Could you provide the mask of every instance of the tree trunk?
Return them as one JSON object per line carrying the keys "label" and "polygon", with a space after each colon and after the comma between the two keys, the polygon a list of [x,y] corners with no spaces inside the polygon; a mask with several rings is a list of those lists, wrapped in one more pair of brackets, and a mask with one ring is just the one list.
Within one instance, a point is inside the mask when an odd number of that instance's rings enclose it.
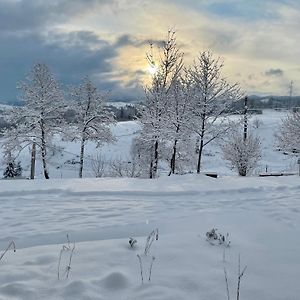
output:
{"label": "tree trunk", "polygon": [[49,174],[47,169],[46,156],[46,149],[45,132],[43,120],[41,120],[41,150],[42,162],[43,166],[44,174],[45,179],[49,179]]}
{"label": "tree trunk", "polygon": [[157,176],[158,162],[158,144],[159,146],[157,139],[155,143],[154,153],[154,157],[153,172],[153,177],[155,178]]}
{"label": "tree trunk", "polygon": [[31,155],[31,166],[30,179],[34,179],[35,175],[35,169],[36,153],[36,143],[37,142],[33,141]]}
{"label": "tree trunk", "polygon": [[243,134],[244,138],[244,143],[247,139],[248,127],[248,112],[247,99],[248,101],[247,95],[244,100],[244,132],[243,130],[244,136]]}
{"label": "tree trunk", "polygon": [[201,128],[200,141],[198,157],[197,170],[197,174],[199,174],[200,173],[201,165],[202,154],[204,145],[204,141],[205,127],[205,121],[206,115],[205,112],[202,116],[202,124]]}
{"label": "tree trunk", "polygon": [[199,174],[201,169],[201,164],[202,154],[204,146],[204,141],[203,136],[201,136],[199,150],[198,157],[197,170],[197,174]]}
{"label": "tree trunk", "polygon": [[177,143],[178,141],[176,140],[174,141],[173,152],[170,164],[170,170],[169,177],[170,175],[175,173],[176,165],[176,161],[177,147]]}
{"label": "tree trunk", "polygon": [[151,153],[153,150],[154,154],[154,159],[152,156],[150,163],[150,167],[149,178],[151,179],[155,178],[157,173],[158,159],[158,141],[156,140],[154,145],[154,149],[151,149]]}
{"label": "tree trunk", "polygon": [[79,178],[82,178],[83,174],[83,168],[84,158],[85,142],[85,138],[82,138],[81,143],[80,158],[80,163],[79,174]]}
{"label": "tree trunk", "polygon": [[151,159],[150,164],[150,169],[149,178],[152,179],[153,177],[153,159]]}

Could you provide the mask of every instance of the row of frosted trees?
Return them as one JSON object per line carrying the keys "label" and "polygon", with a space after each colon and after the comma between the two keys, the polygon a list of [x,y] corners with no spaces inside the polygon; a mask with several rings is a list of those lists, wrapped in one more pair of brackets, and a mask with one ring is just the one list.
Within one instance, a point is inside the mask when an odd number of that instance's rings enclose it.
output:
{"label": "row of frosted trees", "polygon": [[[230,83],[222,76],[223,62],[219,57],[215,57],[210,51],[200,52],[190,67],[184,64],[184,55],[176,43],[176,33],[170,30],[162,47],[156,50],[151,46],[147,59],[153,74],[151,83],[145,90],[145,103],[140,110],[142,130],[140,136],[133,141],[134,154],[138,159],[144,173],[144,177],[156,178],[158,174],[159,164],[164,164],[164,170],[168,164],[169,174],[194,171],[200,173],[202,166],[203,151],[211,142],[218,140],[224,158],[232,169],[235,169],[241,177],[248,175],[256,166],[261,157],[261,140],[249,130],[247,100],[238,83]],[[275,135],[276,139],[276,145],[282,150],[294,152],[300,152],[300,114],[296,111],[285,118]],[[234,103],[245,98],[244,112],[240,112],[243,116],[239,121],[235,122],[228,116],[233,114]]]}
{"label": "row of frosted trees", "polygon": [[[113,114],[105,107],[105,97],[99,93],[89,78],[85,78],[81,84],[71,87],[66,96],[59,84],[45,64],[36,64],[27,78],[18,87],[21,99],[25,104],[20,107],[14,107],[8,114],[7,118],[9,123],[13,125],[6,131],[4,144],[5,154],[10,160],[12,153],[18,153],[28,146],[32,149],[31,177],[34,178],[34,170],[35,156],[38,151],[42,161],[44,177],[49,180],[49,174],[47,162],[47,153],[51,148],[54,135],[58,135],[66,140],[73,141],[79,141],[80,145],[79,156],[80,161],[79,168],[79,176],[81,179],[83,172],[85,146],[88,141],[95,141],[99,147],[103,142],[112,142],[114,138],[111,132],[110,125],[115,122]],[[74,117],[72,124],[66,124],[65,113],[71,110]]]}
{"label": "row of frosted trees", "polygon": [[[203,149],[217,138],[225,138],[226,134],[228,138],[222,150],[227,151],[229,147],[237,155],[225,157],[233,167],[237,166],[241,169],[240,164],[246,165],[245,171],[238,170],[241,175],[245,175],[253,168],[260,156],[260,143],[258,139],[249,134],[245,139],[240,140],[244,146],[238,147],[235,137],[243,134],[235,131],[235,135],[228,135],[236,127],[230,122],[228,117],[232,112],[233,103],[244,97],[238,83],[229,83],[221,74],[223,66],[222,60],[213,56],[210,51],[201,52],[190,67],[184,66],[184,56],[176,42],[176,35],[175,31],[169,31],[163,47],[159,49],[157,55],[152,46],[147,57],[151,69],[154,70],[151,84],[146,88],[146,97],[145,104],[141,109],[141,117],[142,131],[140,136],[134,141],[135,151],[138,152],[149,178],[156,178],[158,171],[158,167],[160,163],[169,165],[169,175],[183,171],[188,164],[190,169],[200,173],[202,165]],[[248,153],[255,153],[255,157],[250,158]]]}

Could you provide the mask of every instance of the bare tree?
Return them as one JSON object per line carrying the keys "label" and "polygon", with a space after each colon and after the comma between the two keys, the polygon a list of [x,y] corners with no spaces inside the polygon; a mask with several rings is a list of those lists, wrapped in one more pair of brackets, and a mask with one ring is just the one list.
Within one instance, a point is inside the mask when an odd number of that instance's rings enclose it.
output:
{"label": "bare tree", "polygon": [[256,129],[260,128],[263,124],[263,121],[261,119],[255,118],[252,122],[252,126]]}
{"label": "bare tree", "polygon": [[35,143],[40,149],[45,179],[49,179],[49,172],[47,166],[47,149],[50,145],[52,136],[56,133],[61,132],[61,128],[63,124],[63,113],[65,109],[63,94],[57,82],[46,64],[37,63],[33,68],[31,72],[24,82],[21,83],[18,87],[21,92],[21,98],[24,102],[24,106],[15,108],[10,111],[9,118],[11,123],[16,125],[8,129],[6,136],[5,146],[6,151],[21,150],[28,145]]}
{"label": "bare tree", "polygon": [[70,136],[72,140],[76,140],[80,141],[80,159],[79,178],[82,178],[83,173],[84,157],[85,146],[88,141],[92,141],[96,142],[98,147],[103,143],[109,143],[115,141],[109,126],[115,122],[113,113],[108,110],[105,105],[105,97],[97,91],[97,89],[93,84],[89,78],[85,78],[79,86],[71,88],[71,96],[73,100],[73,109],[75,113],[75,123],[69,136]]}
{"label": "bare tree", "polygon": [[147,178],[151,178],[151,174],[149,174],[149,171],[151,172],[152,168],[149,169],[149,166],[152,166],[153,160],[153,142],[146,139],[140,134],[140,135],[136,137],[132,140],[130,152],[132,158],[136,163],[136,164],[139,169],[139,177]]}
{"label": "bare tree", "polygon": [[95,153],[90,159],[91,163],[90,161],[92,171],[97,179],[104,176],[107,162],[104,155],[100,152]]}
{"label": "bare tree", "polygon": [[194,116],[194,120],[192,129],[199,138],[197,166],[197,173],[200,173],[201,167],[201,161],[204,147],[218,137],[224,134],[228,129],[225,116],[229,115],[230,108],[234,102],[241,98],[239,85],[237,83],[233,84],[228,83],[225,79],[221,77],[221,73],[223,66],[220,58],[214,58],[212,53],[208,51],[205,51],[200,53],[193,66],[188,70],[193,82],[194,93],[193,97],[194,107],[192,111]]}

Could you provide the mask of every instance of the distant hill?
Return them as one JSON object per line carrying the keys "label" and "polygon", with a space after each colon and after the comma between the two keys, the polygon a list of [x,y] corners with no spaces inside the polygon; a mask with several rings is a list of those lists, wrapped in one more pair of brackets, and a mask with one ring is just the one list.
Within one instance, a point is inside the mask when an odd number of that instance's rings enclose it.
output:
{"label": "distant hill", "polygon": [[[295,107],[300,107],[300,96],[295,96],[291,97],[287,96],[263,96],[251,95],[249,96],[248,97],[248,108],[251,109],[264,109],[268,108],[277,109],[291,109]],[[243,108],[244,104],[244,100],[242,98],[241,100],[237,102],[234,106],[234,110],[239,110]]]}
{"label": "distant hill", "polygon": [[[291,109],[295,107],[300,107],[300,96],[295,96],[291,97],[287,96],[267,96],[250,95],[248,98],[248,105],[249,109],[262,109],[271,108],[276,109],[274,108],[281,109]],[[122,110],[126,109],[130,110],[132,109],[128,107],[135,107],[138,103],[134,101],[121,101],[115,102],[107,102],[107,105],[113,108],[113,110]],[[19,101],[9,102],[0,100],[0,107],[7,108],[14,106],[20,106],[23,104]],[[242,109],[244,105],[244,100],[242,99],[236,103],[232,109],[236,111]],[[132,115],[131,111],[128,115]]]}

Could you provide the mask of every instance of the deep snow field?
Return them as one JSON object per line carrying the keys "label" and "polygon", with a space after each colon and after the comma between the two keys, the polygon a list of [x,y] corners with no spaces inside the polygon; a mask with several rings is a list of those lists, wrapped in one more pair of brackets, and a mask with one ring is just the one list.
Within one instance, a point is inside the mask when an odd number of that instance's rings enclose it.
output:
{"label": "deep snow field", "polygon": [[[241,256],[241,269],[247,264],[247,268],[241,281],[240,300],[298,300],[300,293],[300,185],[299,176],[269,177],[264,178],[255,176],[240,178],[227,168],[216,148],[211,147],[205,158],[204,169],[218,172],[221,176],[216,179],[201,175],[163,176],[154,180],[122,178],[86,178],[82,180],[68,177],[76,176],[76,167],[67,169],[56,169],[54,161],[49,173],[59,178],[47,180],[0,180],[0,249],[4,250],[10,241],[15,241],[17,252],[9,250],[0,261],[0,299],[30,299],[169,300],[212,300],[227,299],[224,266],[227,270],[231,299],[236,299],[238,257]],[[283,114],[269,111],[262,115],[263,125],[257,130],[263,139],[263,159],[256,173],[264,170],[266,163],[270,171],[297,171],[296,157],[291,157],[274,150],[273,132]],[[115,129],[120,136],[118,143],[102,148],[104,155],[127,155],[131,138],[138,128],[134,122],[119,123]],[[223,258],[224,246],[207,243],[205,233],[215,227],[223,234],[229,233],[230,247],[225,248],[225,262]],[[69,261],[70,250],[62,253],[58,280],[58,269],[60,253],[63,245],[67,246],[67,233],[70,241],[70,249],[75,244],[68,279],[64,274]],[[153,242],[147,257],[143,255],[147,235],[158,227],[159,238]],[[67,158],[67,152],[74,152],[74,145],[66,144],[60,164]],[[140,268],[137,254],[141,255],[144,268],[144,284],[141,283]],[[150,283],[148,271],[152,256],[155,256]],[[128,242],[130,236],[138,241],[132,249]],[[90,145],[89,150],[90,155],[94,148]]]}

